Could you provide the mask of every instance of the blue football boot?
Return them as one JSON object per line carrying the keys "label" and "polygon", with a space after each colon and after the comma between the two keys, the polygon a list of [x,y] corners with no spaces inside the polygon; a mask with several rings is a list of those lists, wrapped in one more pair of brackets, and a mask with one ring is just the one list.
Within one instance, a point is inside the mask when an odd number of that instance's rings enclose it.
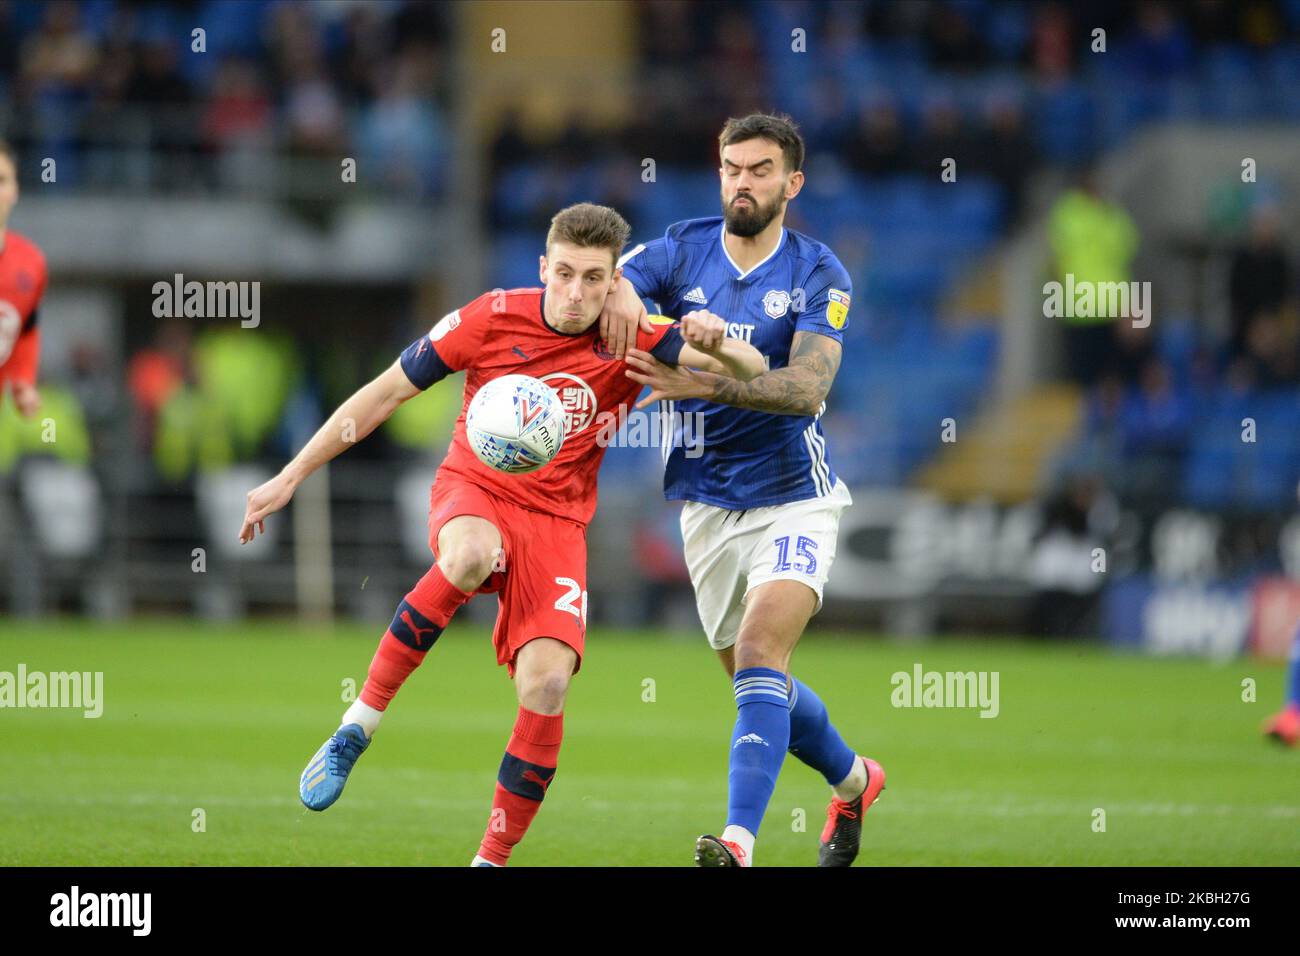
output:
{"label": "blue football boot", "polygon": [[321,747],[311,759],[301,776],[299,790],[301,802],[310,810],[323,811],[338,799],[357,758],[364,752],[370,742],[359,723],[352,723],[340,727]]}

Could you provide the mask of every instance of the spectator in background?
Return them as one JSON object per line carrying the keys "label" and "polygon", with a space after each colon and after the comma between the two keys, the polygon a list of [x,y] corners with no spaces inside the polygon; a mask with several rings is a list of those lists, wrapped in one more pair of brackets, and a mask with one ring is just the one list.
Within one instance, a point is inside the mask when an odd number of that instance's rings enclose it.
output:
{"label": "spectator in background", "polygon": [[903,172],[907,165],[907,153],[900,116],[896,103],[887,94],[875,97],[859,114],[856,125],[850,129],[842,147],[843,159],[855,170],[871,177],[883,177]]}
{"label": "spectator in background", "polygon": [[1072,75],[1074,64],[1074,26],[1068,7],[1059,3],[1051,3],[1036,8],[1031,33],[1031,59],[1034,70],[1042,80],[1052,83],[1061,81]]}
{"label": "spectator in background", "polygon": [[120,151],[102,148],[103,144],[121,142],[125,130],[130,129],[128,96],[136,66],[135,45],[124,37],[110,35],[102,50],[102,56],[94,75],[88,108],[82,115],[78,130],[79,142],[86,154],[85,172],[80,180],[88,186],[111,190],[141,177],[138,169],[133,169]]}
{"label": "spectator in background", "polygon": [[136,413],[134,425],[137,448],[147,452],[151,451],[159,412],[177,391],[194,379],[190,364],[192,341],[189,321],[177,318],[168,320],[158,328],[153,343],[136,353],[129,361],[126,372],[127,385]]}
{"label": "spectator in background", "polygon": [[1036,147],[1026,128],[1024,110],[1018,99],[1011,93],[995,93],[987,98],[983,105],[983,128],[975,148],[978,169],[987,174],[1001,186],[1007,198],[1009,215],[1013,220],[1021,208],[1025,188],[1032,172],[1039,162]]}
{"label": "spectator in background", "polygon": [[1105,362],[1107,374],[1115,377],[1124,389],[1137,388],[1142,382],[1147,365],[1157,357],[1150,325],[1138,327],[1131,322],[1116,322],[1113,327],[1111,346]]}
{"label": "spectator in background", "polygon": [[810,155],[822,152],[839,155],[842,149],[852,121],[852,112],[846,96],[844,84],[829,76],[821,76],[816,82],[808,111],[801,116],[801,129],[805,135],[806,149]]}
{"label": "spectator in background", "polygon": [[288,127],[290,148],[293,153],[306,157],[335,156],[344,142],[343,110],[337,94],[318,61],[310,57],[296,57],[289,66],[288,90],[284,111]]}
{"label": "spectator in background", "polygon": [[1081,474],[1072,477],[1046,502],[1043,527],[1031,550],[1029,576],[1036,592],[1031,608],[1029,633],[1049,637],[1081,636],[1096,633],[1098,628],[1096,616],[1099,592],[1105,576],[1093,571],[1093,548],[1104,547],[1114,529],[1117,516],[1116,502],[1096,476]]}
{"label": "spectator in background", "polygon": [[1162,0],[1147,0],[1136,6],[1136,33],[1130,41],[1131,55],[1126,62],[1142,77],[1153,80],[1163,80],[1186,73],[1195,63],[1195,52],[1188,29],[1175,15],[1170,5]]}
{"label": "spectator in background", "polygon": [[1288,263],[1280,232],[1280,212],[1274,204],[1263,204],[1253,208],[1250,215],[1248,240],[1233,252],[1229,270],[1230,336],[1228,346],[1228,361],[1233,361],[1247,354],[1250,329],[1257,318],[1266,313],[1275,313],[1282,310],[1290,295],[1290,280]]}
{"label": "spectator in background", "polygon": [[487,185],[489,189],[511,165],[529,161],[535,153],[536,147],[525,135],[523,126],[524,122],[523,115],[517,106],[510,106],[502,114],[497,127],[497,132],[489,148],[489,173]]}
{"label": "spectator in background", "polygon": [[717,84],[717,91],[723,101],[729,104],[732,112],[743,113],[746,107],[754,105],[755,90],[768,90],[767,59],[763,54],[751,14],[739,9],[725,11],[720,15],[715,32],[707,34],[714,38],[714,49],[710,55],[710,69],[702,75]]}
{"label": "spectator in background", "polygon": [[974,145],[967,135],[956,102],[947,94],[930,97],[924,108],[921,134],[916,149],[914,169],[924,176],[937,178],[942,170],[942,164],[945,159],[959,159],[972,153]]}
{"label": "spectator in background", "polygon": [[379,5],[361,2],[348,8],[342,27],[342,38],[333,60],[332,67],[345,101],[350,105],[367,102],[374,94],[375,65],[384,62],[390,51],[388,24]]}
{"label": "spectator in background", "polygon": [[[17,30],[13,23],[13,0],[0,0],[0,84],[16,74],[19,63],[19,55],[20,45]],[[7,91],[0,85],[0,95],[6,95]]]}
{"label": "spectator in background", "polygon": [[71,347],[68,374],[68,391],[80,407],[85,410],[85,417],[91,442],[98,449],[117,438],[114,426],[119,414],[119,394],[117,365],[109,360],[102,343],[97,341],[79,341]]}
{"label": "spectator in background", "polygon": [[205,110],[202,123],[204,138],[209,146],[219,152],[236,150],[243,145],[264,143],[270,134],[272,119],[272,104],[255,64],[246,60],[233,58],[223,62],[218,68],[210,97]]}
{"label": "spectator in background", "polygon": [[987,59],[984,41],[969,20],[966,11],[954,4],[930,4],[927,10],[927,17],[924,29],[924,38],[930,63],[938,69],[972,72],[984,65]]}
{"label": "spectator in background", "polygon": [[1253,317],[1247,329],[1244,353],[1231,362],[1228,373],[1229,383],[1238,391],[1264,391],[1292,387],[1300,383],[1300,358],[1297,354],[1297,339],[1294,328],[1278,313],[1263,312]]}
{"label": "spectator in background", "polygon": [[[1093,170],[1083,172],[1078,184],[1059,198],[1049,213],[1049,237],[1054,260],[1052,277],[1066,287],[1071,275],[1076,288],[1082,283],[1128,283],[1131,278],[1131,264],[1138,245],[1138,232],[1124,208],[1101,197]],[[1127,315],[1066,316],[1062,317],[1068,370],[1072,380],[1086,386],[1094,385],[1104,369],[1113,344],[1113,324],[1120,319],[1129,319]]]}
{"label": "spectator in background", "polygon": [[1167,502],[1170,489],[1178,487],[1187,448],[1192,419],[1192,408],[1188,397],[1175,387],[1169,367],[1160,358],[1151,358],[1143,368],[1139,387],[1128,391],[1121,414],[1125,474],[1121,493],[1126,502],[1154,510]]}
{"label": "spectator in background", "polygon": [[1075,474],[1089,474],[1105,480],[1110,486],[1117,487],[1123,484],[1122,464],[1124,443],[1122,426],[1125,392],[1123,385],[1116,376],[1110,375],[1104,379],[1088,394],[1080,433],[1058,462],[1053,463],[1053,473],[1049,481],[1055,484]]}
{"label": "spectator in background", "polygon": [[195,92],[180,72],[178,46],[171,38],[158,37],[145,43],[139,53],[136,66],[127,85],[126,98],[132,105],[145,107],[149,122],[149,145],[158,169],[153,182],[162,188],[183,189],[191,186],[194,173],[194,159],[198,152],[196,118],[191,108],[196,98]]}
{"label": "spectator in background", "polygon": [[62,0],[45,8],[45,18],[39,31],[28,38],[22,49],[22,82],[28,95],[37,102],[48,97],[76,99],[89,88],[98,60],[98,53],[92,38],[81,29],[79,9],[75,3]]}
{"label": "spectator in background", "polygon": [[365,112],[358,137],[367,166],[375,171],[385,185],[415,197],[424,198],[437,194],[445,184],[444,178],[448,156],[448,136],[428,94],[434,82],[426,66],[429,62],[416,47],[399,57],[391,76],[382,83],[380,96]]}

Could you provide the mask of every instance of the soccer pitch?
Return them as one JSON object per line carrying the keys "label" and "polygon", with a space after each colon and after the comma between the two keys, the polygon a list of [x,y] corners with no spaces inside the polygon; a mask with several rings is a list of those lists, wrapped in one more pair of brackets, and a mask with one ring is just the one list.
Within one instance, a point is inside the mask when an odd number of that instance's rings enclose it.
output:
{"label": "soccer pitch", "polygon": [[[467,865],[487,824],[495,775],[517,711],[512,686],[495,662],[486,629],[453,625],[397,698],[338,804],[322,814],[306,811],[297,800],[297,775],[342,716],[344,680],[362,682],[380,630],[350,623],[319,634],[292,624],[201,625],[165,620],[109,625],[64,621],[0,624],[0,671],[103,671],[103,715],[89,720],[77,709],[0,709],[0,865]],[[1300,754],[1265,744],[1257,727],[1280,703],[1282,666],[1123,657],[1089,646],[973,640],[915,644],[814,634],[795,651],[794,672],[820,693],[850,745],[884,764],[889,787],[864,819],[863,852],[856,865],[1293,865],[1300,857]],[[699,635],[667,637],[593,630],[568,702],[558,773],[535,823],[512,859],[513,865],[691,865],[694,837],[724,825],[727,757],[734,707],[727,678]],[[829,789],[814,772],[788,757],[759,837],[756,865],[814,866]],[[925,671],[998,671],[999,713],[990,720],[969,709],[894,708],[891,674]],[[1256,679],[1258,702],[1242,702],[1242,681]]]}

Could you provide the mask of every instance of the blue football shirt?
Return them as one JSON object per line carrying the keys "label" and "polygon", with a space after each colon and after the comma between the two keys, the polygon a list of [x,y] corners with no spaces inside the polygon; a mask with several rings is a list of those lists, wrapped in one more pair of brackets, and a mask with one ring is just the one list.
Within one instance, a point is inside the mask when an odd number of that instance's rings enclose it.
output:
{"label": "blue football shirt", "polygon": [[[661,313],[679,319],[687,312],[705,308],[727,320],[727,335],[748,341],[764,355],[770,370],[787,366],[794,333],[803,330],[842,341],[852,290],[846,270],[826,245],[786,228],[772,254],[746,272],[732,261],[723,243],[724,220],[719,216],[671,224],[662,238],[634,246],[618,263],[640,296],[653,300]],[[695,501],[735,510],[782,504],[829,494],[837,479],[829,463],[819,418],[825,406],[814,416],[782,415],[694,400],[660,403],[667,424],[661,431],[665,468],[664,491],[666,499]]]}

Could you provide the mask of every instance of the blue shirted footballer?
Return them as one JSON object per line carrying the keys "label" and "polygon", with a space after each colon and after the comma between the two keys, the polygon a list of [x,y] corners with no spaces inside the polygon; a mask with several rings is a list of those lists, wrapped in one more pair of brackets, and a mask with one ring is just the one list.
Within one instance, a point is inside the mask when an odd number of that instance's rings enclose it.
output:
{"label": "blue shirted footballer", "polygon": [[824,586],[835,554],[839,520],[852,498],[830,464],[820,418],[840,361],[853,291],[846,271],[827,245],[784,226],[786,207],[803,186],[803,141],[789,117],[758,114],[727,122],[720,136],[722,216],[681,221],[670,226],[663,237],[634,246],[620,261],[625,281],[610,299],[601,329],[617,348],[645,311],[640,299],[652,299],[663,314],[681,318],[705,310],[726,322],[726,335],[747,340],[764,355],[769,370],[745,383],[726,382],[717,376],[671,368],[635,348],[627,353],[629,375],[652,389],[638,408],[658,399],[671,427],[664,428],[665,497],[684,501],[681,522],[687,564],[706,636],[733,680],[737,717],[729,742],[727,823],[720,836],[699,836],[694,857],[700,866],[750,866],[759,829],[787,750],[823,776],[834,791],[820,839],[819,866],[850,866],[859,853],[863,813],[883,790],[885,776],[880,764],[849,749],[829,719],[827,708],[808,686],[790,676],[790,657],[808,621],[821,607]]}
{"label": "blue shirted footballer", "polygon": [[[721,216],[675,223],[660,239],[636,246],[621,259],[623,274],[641,296],[657,302],[661,313],[677,318],[703,307],[725,318],[728,335],[751,343],[764,355],[770,369],[786,368],[795,332],[809,331],[842,343],[852,289],[848,274],[828,247],[793,230],[781,228],[776,248],[761,262],[746,270],[734,263],[723,242],[724,221]],[[665,402],[672,429],[663,431],[666,456],[664,491],[666,499],[700,502],[732,510],[778,505],[831,495],[838,480],[828,460],[820,420],[824,402],[814,415],[781,415],[694,399]],[[688,457],[686,420],[699,423],[694,432],[704,437],[705,455]]]}

